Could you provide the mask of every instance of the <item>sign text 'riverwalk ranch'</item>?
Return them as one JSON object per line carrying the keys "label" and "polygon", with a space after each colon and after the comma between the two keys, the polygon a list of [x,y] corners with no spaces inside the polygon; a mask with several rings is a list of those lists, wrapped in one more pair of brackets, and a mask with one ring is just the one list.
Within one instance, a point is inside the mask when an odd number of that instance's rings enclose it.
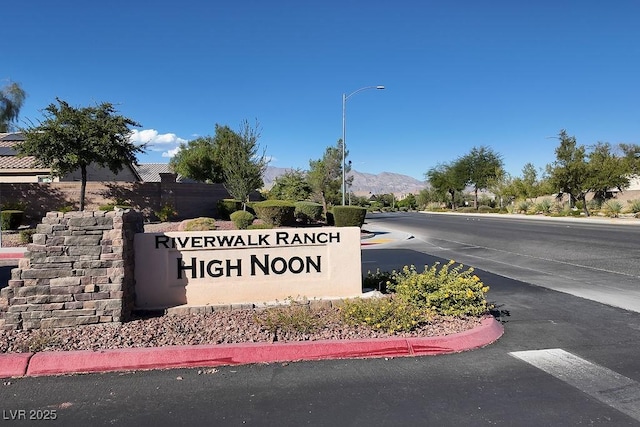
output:
{"label": "sign text 'riverwalk ranch'", "polygon": [[136,306],[140,308],[164,308],[180,305],[208,305],[269,302],[290,297],[325,298],[341,298],[361,295],[361,274],[360,229],[355,227],[323,227],[318,229],[300,228],[284,228],[269,230],[239,230],[192,232],[140,233],[135,236]]}

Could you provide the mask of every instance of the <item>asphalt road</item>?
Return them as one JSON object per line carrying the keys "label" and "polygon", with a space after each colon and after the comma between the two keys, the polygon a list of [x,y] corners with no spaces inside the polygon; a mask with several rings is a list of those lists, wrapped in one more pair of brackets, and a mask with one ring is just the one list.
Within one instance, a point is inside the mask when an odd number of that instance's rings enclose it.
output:
{"label": "asphalt road", "polygon": [[[505,326],[505,336],[486,348],[454,355],[389,359],[342,360],[228,367],[213,370],[189,369],[147,372],[14,379],[0,384],[0,422],[19,426],[28,422],[8,419],[24,410],[25,417],[55,413],[59,425],[264,425],[391,426],[406,425],[477,426],[485,425],[532,426],[602,425],[615,426],[640,425],[640,314],[476,269],[477,274],[491,289],[488,297],[498,306],[495,313]],[[436,261],[447,261],[450,257],[438,258],[425,252],[428,242],[419,243],[422,236],[403,243],[374,246],[363,251],[363,267],[431,264]],[[400,225],[405,219],[388,218]]]}
{"label": "asphalt road", "polygon": [[470,265],[507,277],[635,311],[640,312],[640,224],[628,225],[604,221],[593,222],[583,219],[574,220],[514,218],[509,216],[425,214],[421,213],[374,214],[367,219],[369,227],[387,227],[411,233],[416,238],[408,242],[399,242],[399,246]]}

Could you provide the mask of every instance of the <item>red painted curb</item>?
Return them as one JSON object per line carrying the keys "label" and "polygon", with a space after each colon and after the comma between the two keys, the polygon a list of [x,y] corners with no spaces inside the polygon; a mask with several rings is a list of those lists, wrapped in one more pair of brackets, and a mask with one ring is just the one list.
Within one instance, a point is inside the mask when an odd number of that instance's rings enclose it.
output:
{"label": "red painted curb", "polygon": [[178,368],[209,367],[258,363],[267,363],[309,360],[357,358],[398,357],[455,353],[485,346],[497,340],[504,332],[502,325],[493,318],[484,319],[481,326],[462,333],[439,337],[371,339],[361,340],[331,340],[266,344],[256,343],[164,347],[106,350],[96,351],[44,352],[37,353],[29,360],[26,376],[56,375],[61,374]]}
{"label": "red painted curb", "polygon": [[19,259],[24,257],[24,253],[20,252],[15,252],[17,253],[0,253],[0,259]]}
{"label": "red painted curb", "polygon": [[33,356],[33,353],[11,353],[7,354],[0,354],[0,378],[20,377],[26,375],[30,358]]}

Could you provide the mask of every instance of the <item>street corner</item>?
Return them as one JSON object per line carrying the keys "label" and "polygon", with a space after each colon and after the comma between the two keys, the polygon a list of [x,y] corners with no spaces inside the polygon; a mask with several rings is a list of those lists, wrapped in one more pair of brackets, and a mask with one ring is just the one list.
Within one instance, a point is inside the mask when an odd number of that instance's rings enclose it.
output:
{"label": "street corner", "polygon": [[372,231],[362,230],[361,237],[361,246],[370,246],[375,245],[386,244],[402,240],[407,240],[413,237],[405,233],[392,232],[388,231]]}

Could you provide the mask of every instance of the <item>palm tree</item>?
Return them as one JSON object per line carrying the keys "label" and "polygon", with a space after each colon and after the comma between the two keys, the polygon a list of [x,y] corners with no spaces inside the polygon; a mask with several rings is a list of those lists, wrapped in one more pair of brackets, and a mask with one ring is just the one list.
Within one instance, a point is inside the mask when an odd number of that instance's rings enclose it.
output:
{"label": "palm tree", "polygon": [[26,97],[26,92],[22,89],[18,83],[12,82],[0,90],[0,132],[8,132],[13,129],[12,122],[15,122],[17,119],[24,100]]}

